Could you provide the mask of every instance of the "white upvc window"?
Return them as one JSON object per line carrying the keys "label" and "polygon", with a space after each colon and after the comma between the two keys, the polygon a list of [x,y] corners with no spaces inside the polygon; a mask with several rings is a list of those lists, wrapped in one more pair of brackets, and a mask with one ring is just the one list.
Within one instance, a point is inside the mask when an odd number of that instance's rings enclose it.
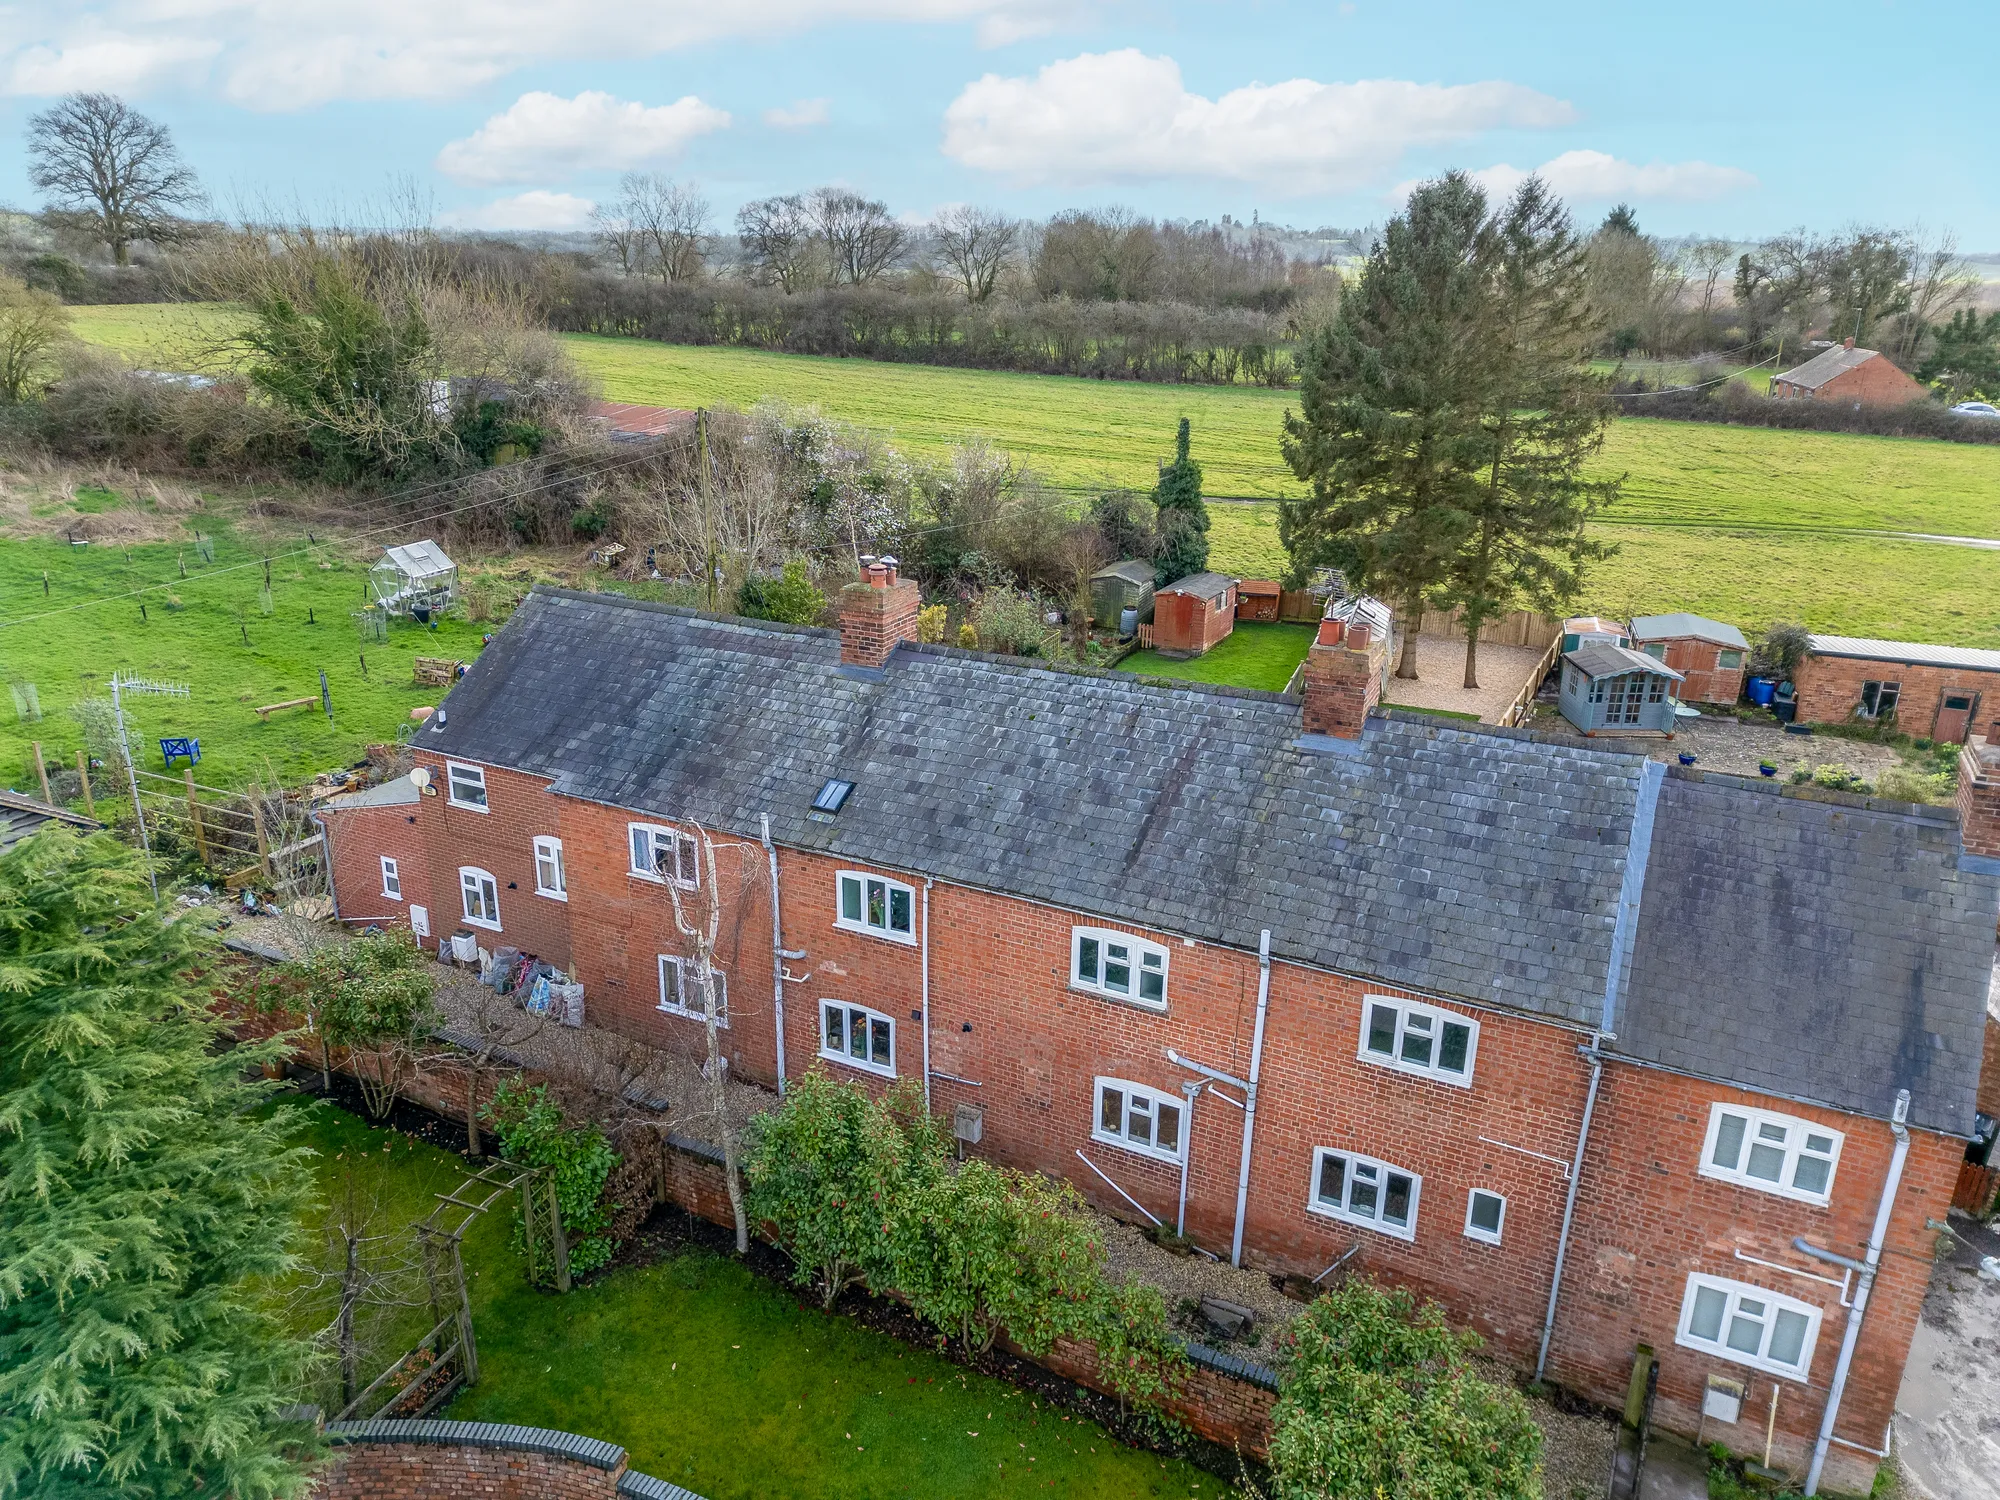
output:
{"label": "white upvc window", "polygon": [[464,920],[467,925],[500,931],[496,879],[490,872],[474,867],[460,867],[460,873]]}
{"label": "white upvc window", "polygon": [[1072,986],[1092,992],[1164,1010],[1166,1004],[1168,953],[1163,946],[1118,930],[1079,926],[1072,931]]}
{"label": "white upvc window", "polygon": [[1745,1283],[1697,1273],[1689,1275],[1677,1335],[1677,1343],[1738,1363],[1802,1381],[1807,1380],[1822,1313],[1819,1307]]}
{"label": "white upvc window", "polygon": [[[703,991],[698,972],[693,960],[671,955],[660,955],[659,960],[660,986],[659,1010],[697,1020],[706,1020]],[[728,1027],[727,973],[712,967],[718,1025]]]}
{"label": "white upvc window", "polygon": [[399,901],[403,899],[398,859],[383,855],[380,859],[382,882],[382,895],[386,898]]}
{"label": "white upvc window", "polygon": [[1488,1190],[1474,1188],[1469,1193],[1464,1233],[1469,1238],[1491,1244],[1501,1244],[1506,1210],[1506,1197]]}
{"label": "white upvc window", "polygon": [[1316,1148],[1308,1210],[1407,1240],[1414,1241],[1421,1186],[1421,1177],[1379,1160],[1344,1151]]}
{"label": "white upvc window", "polygon": [[558,900],[567,900],[566,881],[561,840],[551,836],[537,836],[533,841],[537,893]]}
{"label": "white upvc window", "polygon": [[1818,1204],[1827,1203],[1843,1140],[1843,1133],[1800,1118],[1761,1109],[1718,1103],[1713,1104],[1699,1172],[1703,1175]]}
{"label": "white upvc window", "polygon": [[637,877],[663,883],[668,880],[691,890],[699,885],[699,847],[692,836],[664,826],[635,823],[629,825],[630,873]]}
{"label": "white upvc window", "polygon": [[1161,1160],[1180,1162],[1185,1150],[1185,1101],[1179,1096],[1120,1079],[1100,1077],[1095,1080],[1096,1107],[1092,1134],[1094,1139]]}
{"label": "white upvc window", "polygon": [[447,763],[448,799],[451,805],[485,813],[489,811],[486,783],[483,769],[477,766],[458,763]]}
{"label": "white upvc window", "polygon": [[830,999],[822,999],[820,1057],[884,1076],[895,1077],[895,1022],[893,1017],[865,1007]]}
{"label": "white upvc window", "polygon": [[912,887],[903,883],[858,871],[840,871],[837,876],[837,905],[836,927],[914,945],[916,893]]}
{"label": "white upvc window", "polygon": [[1361,1060],[1464,1087],[1471,1086],[1479,1028],[1477,1022],[1462,1014],[1412,1000],[1370,994],[1364,1001],[1358,1056]]}

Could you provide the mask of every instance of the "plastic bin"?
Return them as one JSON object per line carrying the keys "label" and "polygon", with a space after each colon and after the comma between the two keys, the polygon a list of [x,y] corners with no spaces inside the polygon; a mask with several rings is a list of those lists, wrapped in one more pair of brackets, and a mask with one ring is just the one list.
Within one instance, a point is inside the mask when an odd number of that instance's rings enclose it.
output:
{"label": "plastic bin", "polygon": [[1119,620],[1119,634],[1121,638],[1128,638],[1136,633],[1138,621],[1138,609],[1134,606],[1126,606],[1121,609]]}
{"label": "plastic bin", "polygon": [[1758,707],[1770,707],[1774,697],[1777,684],[1773,679],[1754,676],[1748,679],[1746,690],[1750,701]]}

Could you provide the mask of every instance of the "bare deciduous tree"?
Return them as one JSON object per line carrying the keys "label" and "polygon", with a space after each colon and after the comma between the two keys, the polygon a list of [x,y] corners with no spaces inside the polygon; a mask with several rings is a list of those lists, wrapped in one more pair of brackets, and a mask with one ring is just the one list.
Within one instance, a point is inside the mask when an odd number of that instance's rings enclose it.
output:
{"label": "bare deciduous tree", "polygon": [[820,256],[812,217],[803,198],[795,194],[756,200],[741,207],[736,218],[738,236],[750,261],[753,280],[777,285],[788,295],[816,285],[820,278]]}
{"label": "bare deciduous tree", "polygon": [[54,353],[68,336],[70,315],[59,299],[48,292],[32,288],[10,276],[0,275],[0,400],[16,404],[55,371]]}
{"label": "bare deciduous tree", "polygon": [[694,190],[660,174],[628,173],[620,180],[621,196],[614,212],[632,226],[638,240],[632,253],[641,264],[648,263],[664,282],[675,283],[698,279],[705,269],[711,208],[707,200]]}
{"label": "bare deciduous tree", "polygon": [[814,190],[806,204],[835,281],[856,285],[872,282],[895,263],[904,248],[905,232],[889,214],[886,204],[843,189],[827,187]]}
{"label": "bare deciduous tree", "polygon": [[178,212],[198,205],[202,198],[196,175],[182,162],[166,127],[129,108],[118,97],[97,91],[68,94],[50,108],[30,117],[27,135],[31,183],[49,195],[52,211],[106,243],[118,265],[129,265],[131,243],[173,234],[181,222]]}
{"label": "bare deciduous tree", "polygon": [[725,1018],[719,998],[714,956],[722,908],[722,895],[717,884],[714,842],[705,828],[690,820],[697,846],[702,878],[698,887],[702,910],[691,916],[689,910],[692,899],[673,878],[666,882],[671,897],[677,929],[692,947],[692,972],[699,992],[707,1051],[701,1074],[708,1085],[723,1153],[726,1184],[734,1219],[737,1254],[748,1253],[748,1231],[739,1166],[739,1147],[736,1128],[728,1113],[727,1060],[720,1050],[720,1028]]}
{"label": "bare deciduous tree", "polygon": [[1019,224],[1005,216],[967,205],[960,205],[941,211],[930,227],[938,253],[965,290],[968,301],[976,303],[987,301],[1020,240]]}
{"label": "bare deciduous tree", "polygon": [[1718,286],[1738,257],[1732,242],[1717,238],[1696,238],[1681,246],[1680,259],[1687,270],[1688,280],[1700,282],[1701,290],[1701,332],[1705,335],[1709,328]]}
{"label": "bare deciduous tree", "polygon": [[1959,251],[1955,235],[1947,229],[1933,238],[1920,229],[1911,236],[1911,268],[1907,290],[1908,310],[1898,326],[1895,348],[1897,362],[1907,367],[1915,362],[1921,343],[1931,328],[1969,298],[1979,285],[1977,275]]}
{"label": "bare deciduous tree", "polygon": [[593,208],[591,216],[593,231],[601,248],[616,262],[621,275],[630,276],[634,271],[641,249],[640,232],[637,225],[625,212],[623,202],[609,207],[601,206]]}

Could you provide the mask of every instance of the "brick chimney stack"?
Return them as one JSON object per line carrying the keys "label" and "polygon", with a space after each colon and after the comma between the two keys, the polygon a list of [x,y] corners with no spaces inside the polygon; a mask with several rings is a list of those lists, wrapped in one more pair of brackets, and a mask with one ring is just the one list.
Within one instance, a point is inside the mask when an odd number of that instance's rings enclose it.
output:
{"label": "brick chimney stack", "polygon": [[1962,748],[1959,766],[1957,805],[1960,817],[1962,847],[1967,854],[2000,858],[2000,745],[1988,740],[1973,738]]}
{"label": "brick chimney stack", "polygon": [[899,579],[896,558],[863,556],[861,580],[844,586],[841,593],[840,627],[842,664],[874,669],[882,667],[898,643],[918,640],[917,618],[920,605],[920,591],[913,581]]}
{"label": "brick chimney stack", "polygon": [[1389,644],[1385,632],[1374,629],[1367,617],[1357,616],[1349,620],[1330,618],[1321,620],[1318,635],[1305,660],[1303,678],[1304,703],[1303,726],[1305,733],[1358,740],[1369,712],[1378,704]]}
{"label": "brick chimney stack", "polygon": [[1848,350],[1852,350],[1855,346],[1855,337],[1849,336],[1844,341],[1843,347]]}

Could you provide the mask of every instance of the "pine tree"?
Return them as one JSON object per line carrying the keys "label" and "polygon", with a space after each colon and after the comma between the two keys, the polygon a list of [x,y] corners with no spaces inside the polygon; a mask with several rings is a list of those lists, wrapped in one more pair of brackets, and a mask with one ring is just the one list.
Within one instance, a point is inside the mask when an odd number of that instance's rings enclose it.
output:
{"label": "pine tree", "polygon": [[1522,184],[1492,225],[1485,318],[1476,339],[1486,367],[1478,402],[1481,424],[1480,484],[1467,504],[1473,526],[1448,568],[1442,601],[1459,607],[1466,640],[1464,687],[1477,688],[1477,634],[1484,623],[1521,602],[1554,614],[1576,597],[1584,563],[1608,555],[1610,549],[1583,534],[1594,511],[1616,498],[1619,482],[1584,479],[1582,464],[1600,450],[1611,413],[1607,377],[1592,372],[1588,363],[1597,326],[1590,304],[1588,252],[1562,204],[1537,177]]}
{"label": "pine tree", "polygon": [[0,1497],[258,1500],[301,1494],[306,1482],[280,1414],[296,1398],[307,1349],[274,1324],[263,1286],[293,1265],[289,1247],[312,1188],[303,1150],[286,1144],[296,1122],[289,1110],[255,1110],[270,1086],[243,1081],[245,1072],[283,1051],[273,1042],[225,1051],[198,971],[211,940],[185,916],[168,919],[150,901],[143,867],[107,834],[83,839],[53,827],[0,855],[0,1443]]}
{"label": "pine tree", "polygon": [[1385,595],[1401,611],[1406,627],[1398,677],[1415,679],[1417,625],[1468,532],[1478,483],[1473,467],[1482,451],[1476,400],[1484,374],[1476,338],[1486,311],[1486,200],[1463,173],[1452,173],[1413,191],[1404,213],[1392,219],[1333,323],[1313,336],[1301,358],[1301,410],[1286,414],[1282,453],[1310,493],[1280,501],[1279,528],[1296,584],[1317,567],[1336,566],[1353,585]]}
{"label": "pine tree", "polygon": [[1202,470],[1190,456],[1190,422],[1183,416],[1178,425],[1175,462],[1162,467],[1154,496],[1157,514],[1156,582],[1160,587],[1206,569],[1208,564],[1210,519],[1202,495]]}

